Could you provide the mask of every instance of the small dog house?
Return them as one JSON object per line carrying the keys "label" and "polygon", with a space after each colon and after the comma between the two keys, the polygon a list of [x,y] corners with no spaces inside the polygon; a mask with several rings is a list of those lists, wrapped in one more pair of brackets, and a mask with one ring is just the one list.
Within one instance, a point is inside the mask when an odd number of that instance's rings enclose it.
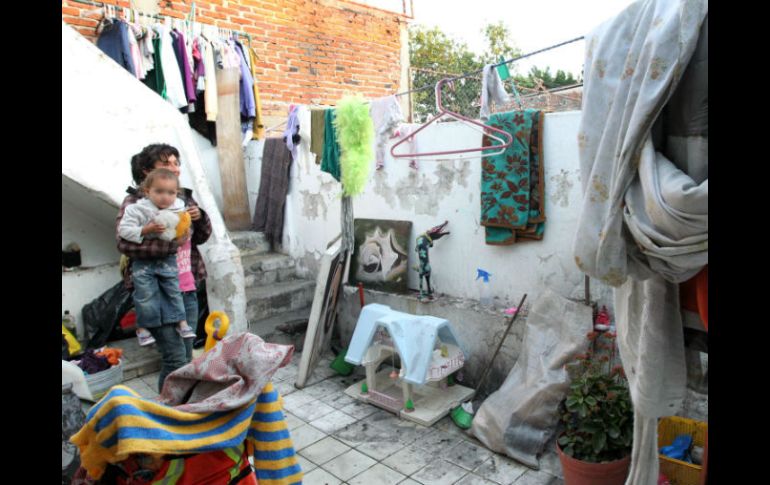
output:
{"label": "small dog house", "polygon": [[[474,390],[454,383],[453,374],[463,367],[466,357],[447,319],[423,315],[413,315],[392,310],[388,305],[370,304],[362,308],[345,360],[350,363],[366,367],[366,379],[350,387],[346,392],[357,399],[376,405],[407,419],[429,426],[437,421],[452,409],[473,396]],[[401,367],[398,371],[385,369],[378,373],[377,368],[388,360],[395,361],[395,353],[399,356]]]}

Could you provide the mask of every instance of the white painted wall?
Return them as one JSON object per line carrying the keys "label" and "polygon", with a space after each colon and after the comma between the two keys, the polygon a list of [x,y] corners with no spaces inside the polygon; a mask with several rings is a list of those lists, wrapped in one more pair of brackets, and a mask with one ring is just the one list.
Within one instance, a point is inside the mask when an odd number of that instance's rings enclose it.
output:
{"label": "white painted wall", "polygon": [[[410,243],[410,267],[416,263],[415,238],[424,231],[446,220],[451,234],[437,241],[431,251],[432,282],[438,292],[462,298],[478,298],[480,283],[475,281],[477,267],[492,272],[490,287],[493,296],[506,299],[527,292],[532,300],[546,286],[568,297],[583,297],[584,277],[573,262],[572,246],[580,209],[580,178],[576,135],[580,118],[580,111],[546,114],[544,130],[544,154],[547,222],[544,239],[507,246],[492,246],[484,244],[484,228],[479,225],[480,207],[480,158],[462,161],[420,161],[418,171],[410,169],[406,160],[395,160],[387,156],[384,170],[373,172],[364,193],[354,198],[354,217],[413,221]],[[312,162],[312,155],[303,157],[292,172],[292,183],[289,198],[292,203],[286,218],[294,223],[286,228],[289,252],[312,270],[318,269],[313,262],[318,260],[327,243],[339,233],[340,221],[339,184]],[[481,134],[454,122],[430,126],[421,135],[418,150],[433,151],[480,146]],[[591,289],[593,298],[610,303],[608,289],[592,281]],[[417,272],[410,270],[409,287],[418,287]]]}

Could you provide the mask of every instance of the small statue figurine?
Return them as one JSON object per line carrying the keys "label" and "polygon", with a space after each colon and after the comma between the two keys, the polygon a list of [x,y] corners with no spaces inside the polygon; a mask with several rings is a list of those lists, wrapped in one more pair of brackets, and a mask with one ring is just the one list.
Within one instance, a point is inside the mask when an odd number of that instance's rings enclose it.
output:
{"label": "small statue figurine", "polygon": [[[420,293],[419,297],[420,301],[430,301],[434,300],[433,290],[430,283],[431,267],[429,263],[429,248],[433,246],[433,241],[451,233],[443,231],[449,221],[445,222],[430,229],[418,237],[416,241],[416,249],[419,259],[419,267],[417,269],[420,278],[419,289]],[[427,285],[427,293],[423,288],[423,277]]]}

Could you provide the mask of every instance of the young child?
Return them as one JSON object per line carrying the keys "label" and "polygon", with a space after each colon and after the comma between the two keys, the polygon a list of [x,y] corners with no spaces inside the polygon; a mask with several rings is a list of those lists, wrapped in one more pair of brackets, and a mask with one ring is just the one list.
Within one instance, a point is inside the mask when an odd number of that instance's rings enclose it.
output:
{"label": "young child", "polygon": [[[182,295],[189,283],[189,263],[186,271],[181,274],[177,262],[177,254],[158,259],[133,259],[132,268],[134,287],[134,304],[137,317],[137,337],[141,346],[151,345],[155,340],[146,328],[159,326],[166,322],[179,321],[176,330],[184,338],[193,338],[196,334],[187,323]],[[123,217],[118,227],[119,236],[128,241],[140,243],[146,238],[159,237],[170,228],[156,220],[163,210],[181,212],[185,210],[185,203],[178,198],[179,184],[177,176],[169,170],[160,168],[154,170],[148,174],[141,187],[146,196],[137,202],[126,207]],[[189,232],[184,236],[185,242],[182,248],[189,244]]]}

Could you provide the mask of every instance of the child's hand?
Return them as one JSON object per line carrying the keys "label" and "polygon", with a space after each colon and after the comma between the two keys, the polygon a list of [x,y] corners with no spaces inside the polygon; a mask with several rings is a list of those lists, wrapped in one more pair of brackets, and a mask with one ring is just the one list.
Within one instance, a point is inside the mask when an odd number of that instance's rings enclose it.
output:
{"label": "child's hand", "polygon": [[150,222],[142,228],[141,235],[144,236],[150,234],[158,234],[162,233],[166,230],[165,225],[154,222]]}

